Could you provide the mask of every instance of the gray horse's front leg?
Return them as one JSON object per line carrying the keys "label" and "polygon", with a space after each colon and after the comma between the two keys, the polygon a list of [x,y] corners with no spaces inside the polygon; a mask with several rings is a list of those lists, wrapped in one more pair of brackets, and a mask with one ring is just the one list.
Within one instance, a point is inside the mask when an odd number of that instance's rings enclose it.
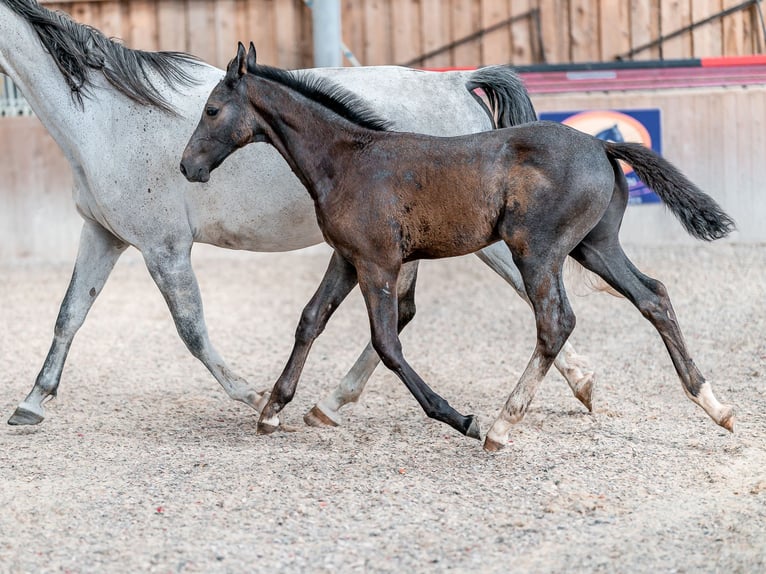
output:
{"label": "gray horse's front leg", "polygon": [[95,222],[87,221],[83,224],[78,252],[73,272],[67,292],[61,304],[54,331],[54,338],[43,366],[30,393],[19,405],[8,421],[12,425],[31,425],[40,423],[45,417],[43,402],[56,396],[64,364],[70,347],[77,332],[82,325],[94,301],[101,291],[115,264],[127,245]]}
{"label": "gray horse's front leg", "polygon": [[[554,365],[566,380],[575,396],[588,410],[592,412],[592,394],[595,381],[595,375],[586,356],[577,354],[573,346],[567,340],[555,360]],[[476,253],[479,259],[501,276],[510,284],[521,298],[531,305],[520,273],[514,262],[510,251],[504,242],[498,242]]]}
{"label": "gray horse's front leg", "polygon": [[191,240],[187,243],[170,245],[160,249],[146,250],[143,254],[148,270],[165,299],[174,321],[179,335],[191,353],[203,363],[231,398],[244,403],[258,411],[264,406],[268,398],[267,392],[256,392],[245,379],[232,372],[210,342],[204,318],[202,301],[197,280],[191,265]]}

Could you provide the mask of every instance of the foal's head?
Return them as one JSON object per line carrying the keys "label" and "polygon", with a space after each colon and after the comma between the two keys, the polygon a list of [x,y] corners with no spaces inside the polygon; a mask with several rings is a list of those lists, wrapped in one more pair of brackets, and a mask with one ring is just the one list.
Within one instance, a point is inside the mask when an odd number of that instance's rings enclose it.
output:
{"label": "foal's head", "polygon": [[228,65],[225,76],[212,91],[205,105],[202,116],[183,153],[180,169],[189,181],[205,182],[209,180],[211,171],[218,167],[231,153],[252,142],[269,140],[258,124],[255,111],[249,104],[246,83],[243,79],[248,67],[255,68],[256,50],[251,42],[248,53],[240,42],[237,55]]}

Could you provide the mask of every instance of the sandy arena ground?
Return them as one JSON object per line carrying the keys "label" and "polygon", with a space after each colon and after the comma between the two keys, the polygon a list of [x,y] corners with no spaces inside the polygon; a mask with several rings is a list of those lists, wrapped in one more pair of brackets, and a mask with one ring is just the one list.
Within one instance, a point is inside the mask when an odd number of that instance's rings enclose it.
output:
{"label": "sandy arena ground", "polygon": [[[120,262],[72,347],[57,400],[48,405],[48,418],[37,428],[0,427],[0,572],[727,572],[764,572],[766,559],[766,246],[713,246],[628,249],[638,266],[667,284],[691,352],[721,400],[737,407],[737,433],[729,435],[686,398],[657,333],[628,302],[602,294],[570,294],[579,321],[571,342],[591,360],[599,375],[593,416],[575,400],[559,373],[551,372],[504,452],[489,456],[478,443],[426,418],[396,377],[380,368],[359,403],[347,409],[344,427],[327,430],[303,427],[302,414],[335,385],[368,339],[367,321],[359,292],[355,290],[314,347],[295,400],[284,413],[297,432],[256,436],[254,412],[230,399],[180,342],[162,298],[135,253]],[[461,412],[478,414],[485,432],[522,371],[534,344],[532,313],[501,280],[472,257],[422,264],[416,318],[403,337],[406,356],[423,377]],[[240,254],[208,249],[194,255],[212,340],[231,366],[259,388],[271,387],[288,355],[297,318],[324,271],[328,256],[324,248],[290,254]],[[4,421],[28,392],[50,344],[55,316],[70,274],[70,265],[24,264],[0,266],[0,405]]]}

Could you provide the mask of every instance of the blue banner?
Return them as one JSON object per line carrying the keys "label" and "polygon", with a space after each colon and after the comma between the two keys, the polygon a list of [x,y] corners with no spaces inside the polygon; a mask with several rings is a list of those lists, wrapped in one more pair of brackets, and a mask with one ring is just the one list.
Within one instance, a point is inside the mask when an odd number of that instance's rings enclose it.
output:
{"label": "blue banner", "polygon": [[[543,112],[539,114],[540,119],[559,122],[604,140],[616,142],[633,142],[640,143],[660,154],[662,153],[661,126],[660,109],[642,109],[640,110],[594,110],[574,112]],[[629,185],[630,195],[629,204],[660,203],[659,197],[638,178],[629,165],[621,162],[622,167]]]}

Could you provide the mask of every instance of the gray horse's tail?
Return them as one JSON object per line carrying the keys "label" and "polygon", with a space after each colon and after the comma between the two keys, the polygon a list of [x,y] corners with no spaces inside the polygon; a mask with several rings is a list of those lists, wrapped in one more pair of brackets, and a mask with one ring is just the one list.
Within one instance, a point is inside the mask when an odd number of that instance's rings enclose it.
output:
{"label": "gray horse's tail", "polygon": [[[487,112],[495,128],[504,128],[537,120],[537,116],[527,91],[521,79],[509,66],[497,65],[481,68],[472,73],[465,86],[479,101]],[[488,110],[484,100],[473,92],[479,88],[483,90],[489,105]]]}
{"label": "gray horse's tail", "polygon": [[714,199],[701,190],[668,161],[649,149],[637,143],[624,143],[604,142],[607,154],[611,157],[625,161],[632,166],[639,178],[657,194],[679,220],[690,235],[708,241],[724,237],[735,229],[735,223],[723,210]]}

